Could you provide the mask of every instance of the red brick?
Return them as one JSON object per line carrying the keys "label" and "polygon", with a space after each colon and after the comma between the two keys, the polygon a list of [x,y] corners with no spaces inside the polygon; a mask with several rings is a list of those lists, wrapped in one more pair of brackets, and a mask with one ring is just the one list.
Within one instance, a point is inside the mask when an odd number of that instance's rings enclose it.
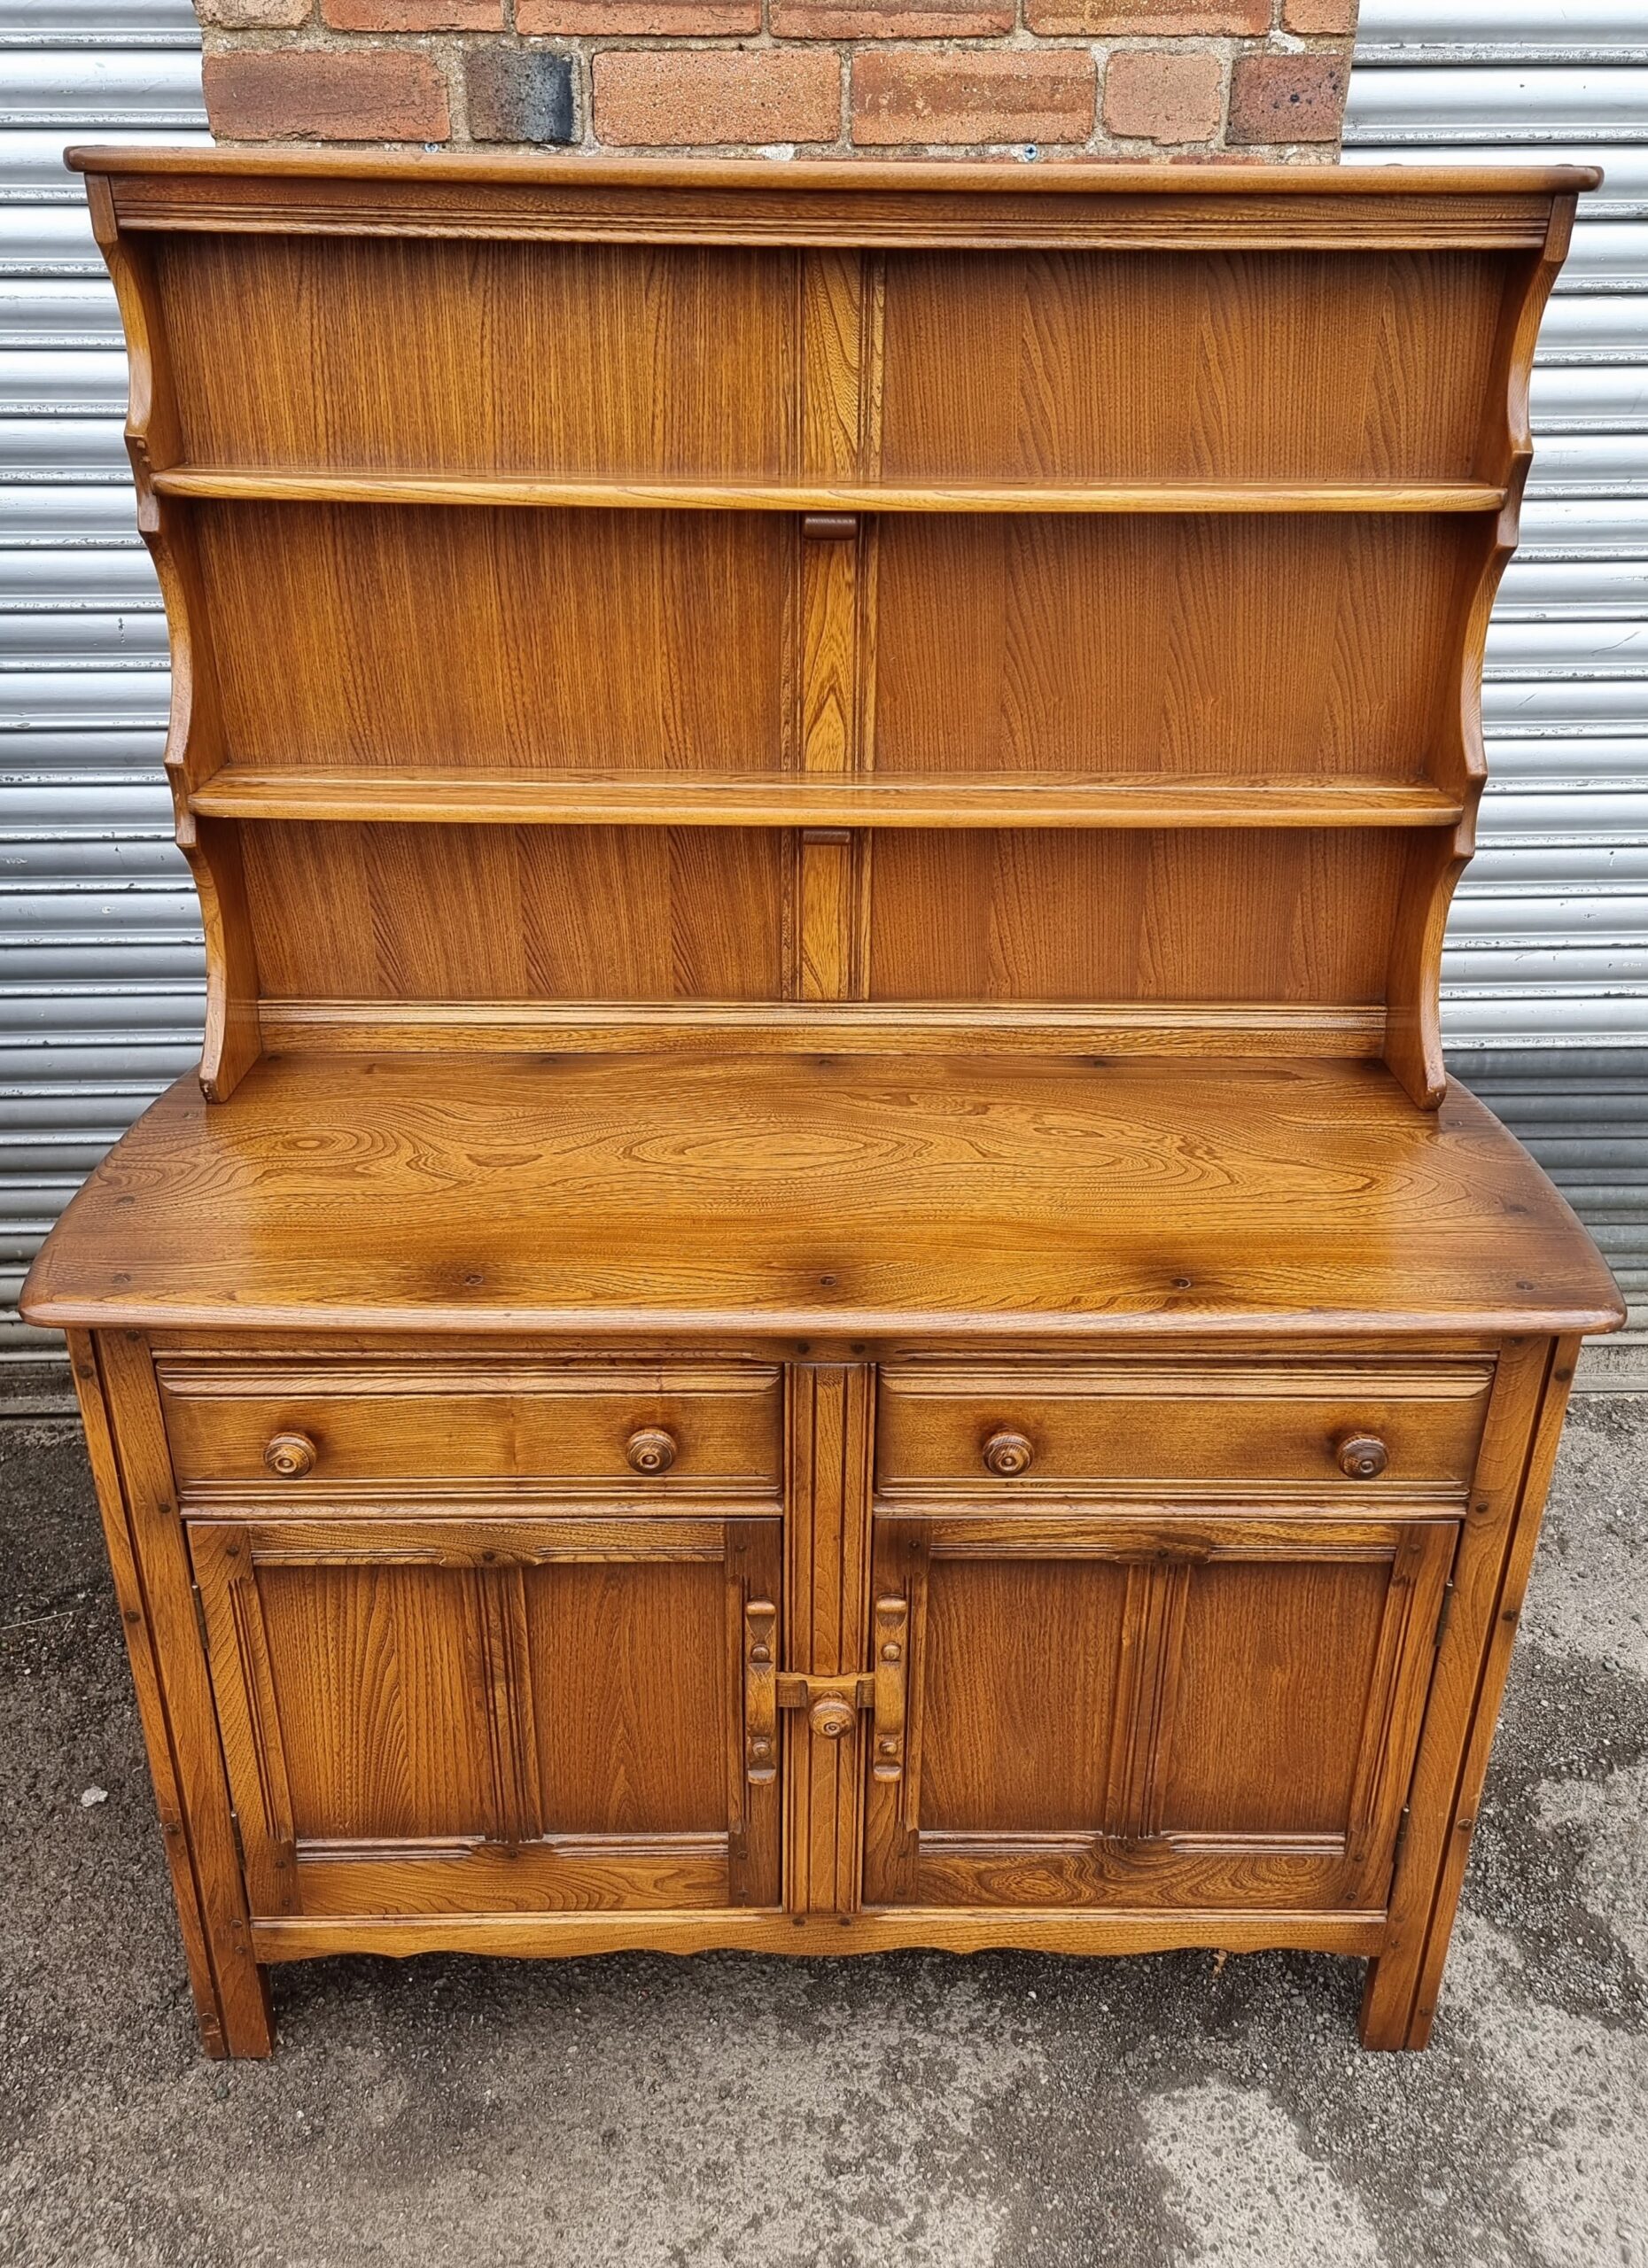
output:
{"label": "red brick", "polygon": [[758,32],[760,27],[760,0],[517,0],[516,26],[521,34],[573,35],[733,35]]}
{"label": "red brick", "polygon": [[1096,36],[1152,35],[1255,35],[1269,31],[1271,22],[1271,0],[1026,0],[1026,25],[1035,34]]}
{"label": "red brick", "polygon": [[835,50],[770,49],[762,50],[621,50],[599,53],[594,62],[595,122],[598,140],[614,146],[752,145],[835,141],[840,131],[840,63]]}
{"label": "red brick", "polygon": [[456,30],[500,31],[504,28],[502,0],[322,0],[322,16],[325,24],[338,30],[394,33],[411,33]]}
{"label": "red brick", "polygon": [[1227,141],[1235,146],[1273,145],[1337,140],[1341,128],[1346,87],[1346,67],[1332,56],[1315,54],[1240,56],[1233,67]]}
{"label": "red brick", "polygon": [[1168,145],[1208,143],[1217,136],[1223,120],[1223,66],[1218,55],[1194,48],[1178,51],[1169,50],[1124,50],[1111,54],[1105,74],[1103,113],[1106,126],[1118,137],[1146,139]]}
{"label": "red brick", "polygon": [[771,0],[771,29],[777,37],[879,39],[990,36],[1011,31],[1015,18],[1011,0],[926,0],[926,4],[902,4],[900,0],[875,5],[875,0]]}
{"label": "red brick", "polygon": [[1080,52],[1010,50],[951,52],[873,50],[855,56],[852,66],[852,140],[859,145],[951,145],[1066,143],[1085,140],[1095,120],[1096,69],[1092,55]]}
{"label": "red brick", "polygon": [[313,12],[314,0],[195,0],[197,13],[201,22],[207,27],[237,29],[282,29],[297,27],[307,21]]}
{"label": "red brick", "polygon": [[1354,33],[1356,24],[1358,0],[1287,0],[1284,19],[1287,28],[1298,34],[1347,35]]}
{"label": "red brick", "polygon": [[203,74],[209,117],[214,132],[226,139],[256,141],[287,137],[347,141],[446,141],[451,129],[444,81],[429,56],[412,50],[374,49],[354,50],[243,48],[206,57]]}

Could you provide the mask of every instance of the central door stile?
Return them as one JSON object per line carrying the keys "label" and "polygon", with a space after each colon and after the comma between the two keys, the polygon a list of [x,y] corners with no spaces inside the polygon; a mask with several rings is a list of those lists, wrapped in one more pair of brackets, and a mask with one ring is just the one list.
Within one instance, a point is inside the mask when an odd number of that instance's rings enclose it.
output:
{"label": "central door stile", "polygon": [[[850,1677],[867,1669],[869,1622],[869,1533],[874,1373],[868,1365],[797,1365],[788,1373],[787,1539],[783,1655],[789,1673],[822,1679]],[[786,1763],[785,1905],[793,1914],[851,1914],[859,1909],[867,1718],[857,1711],[844,1730],[830,1733],[816,1728],[810,1713],[787,1709],[782,1721]]]}

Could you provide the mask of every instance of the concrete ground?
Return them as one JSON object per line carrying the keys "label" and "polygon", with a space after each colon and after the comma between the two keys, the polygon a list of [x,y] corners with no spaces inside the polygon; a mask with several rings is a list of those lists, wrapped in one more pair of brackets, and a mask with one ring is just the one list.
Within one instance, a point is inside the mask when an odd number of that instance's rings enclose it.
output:
{"label": "concrete ground", "polygon": [[1021,1954],[797,1963],[740,1957],[626,1957],[561,1964],[342,1961],[276,1973],[282,2052],[266,2065],[211,2065],[198,2054],[139,1740],[77,1432],[63,1420],[0,1427],[0,2259],[11,2268],[1058,2268],[1112,2261],[1148,2268],[1637,2268],[1648,2252],[1648,1402],[1617,1395],[1575,1405],[1492,1775],[1434,2044],[1425,2056],[1365,2056],[1353,2040],[1359,1968],[1323,1957],[1187,1955],[1089,1964]]}

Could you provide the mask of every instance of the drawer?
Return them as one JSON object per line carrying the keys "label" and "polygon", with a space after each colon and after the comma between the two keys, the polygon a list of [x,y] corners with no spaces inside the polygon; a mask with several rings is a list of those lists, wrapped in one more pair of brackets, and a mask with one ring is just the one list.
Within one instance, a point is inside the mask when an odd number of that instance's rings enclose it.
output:
{"label": "drawer", "polygon": [[278,1365],[161,1356],[156,1368],[174,1465],[180,1483],[256,1484],[292,1492],[393,1480],[543,1481],[628,1491],[683,1487],[776,1494],[781,1469],[781,1377],[777,1368],[750,1364],[560,1368],[510,1363],[322,1362]]}
{"label": "drawer", "polygon": [[882,1374],[878,1401],[877,1474],[882,1490],[1062,1490],[1111,1485],[1170,1487],[1181,1493],[1204,1484],[1291,1486],[1299,1491],[1463,1490],[1473,1472],[1492,1377],[1491,1361],[1315,1363],[1304,1360],[1288,1364],[1238,1363],[1171,1366],[1110,1364],[956,1368],[890,1365]]}

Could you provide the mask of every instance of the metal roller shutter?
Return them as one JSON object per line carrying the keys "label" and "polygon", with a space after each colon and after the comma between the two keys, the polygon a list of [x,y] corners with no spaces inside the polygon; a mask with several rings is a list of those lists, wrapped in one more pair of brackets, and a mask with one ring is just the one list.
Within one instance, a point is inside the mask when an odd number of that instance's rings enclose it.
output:
{"label": "metal roller shutter", "polygon": [[1573,251],[1546,320],[1532,394],[1537,454],[1522,521],[1522,547],[1506,576],[1489,639],[1484,708],[1492,781],[1483,804],[1479,852],[1458,894],[1445,960],[1444,1024],[1454,1066],[1525,1139],[1593,1229],[1632,1301],[1634,1332],[1648,1331],[1648,9],[1642,0],[1364,0],[1345,128],[1347,162],[1485,162],[1569,157],[1605,167],[1604,188],[1582,202]]}
{"label": "metal roller shutter", "polygon": [[[1541,454],[1489,644],[1486,707],[1495,781],[1485,804],[1481,850],[1456,909],[1447,966],[1447,1026],[1457,1066],[1528,1141],[1600,1236],[1648,1329],[1648,15],[1640,0],[1364,0],[1345,143],[1348,162],[1512,159],[1525,152],[1597,159],[1609,181],[1587,208],[1546,330],[1534,396]],[[115,307],[60,149],[72,137],[204,141],[198,32],[190,0],[0,0],[0,763],[6,788],[0,846],[0,1361],[39,1356],[13,1309],[27,1258],[82,1175],[155,1091],[195,1060],[200,1000],[199,928],[159,773],[168,682],[158,590],[135,532],[120,431],[126,387]]]}
{"label": "metal roller shutter", "polygon": [[28,1257],[77,1182],[152,1095],[198,1054],[202,955],[194,897],[171,838],[170,808],[159,771],[168,689],[165,627],[152,570],[137,538],[121,437],[127,383],[115,301],[89,232],[81,186],[60,164],[69,139],[205,140],[198,33],[190,0],[0,0],[0,1343],[13,1363],[58,1344],[17,1322],[15,1299]]}

